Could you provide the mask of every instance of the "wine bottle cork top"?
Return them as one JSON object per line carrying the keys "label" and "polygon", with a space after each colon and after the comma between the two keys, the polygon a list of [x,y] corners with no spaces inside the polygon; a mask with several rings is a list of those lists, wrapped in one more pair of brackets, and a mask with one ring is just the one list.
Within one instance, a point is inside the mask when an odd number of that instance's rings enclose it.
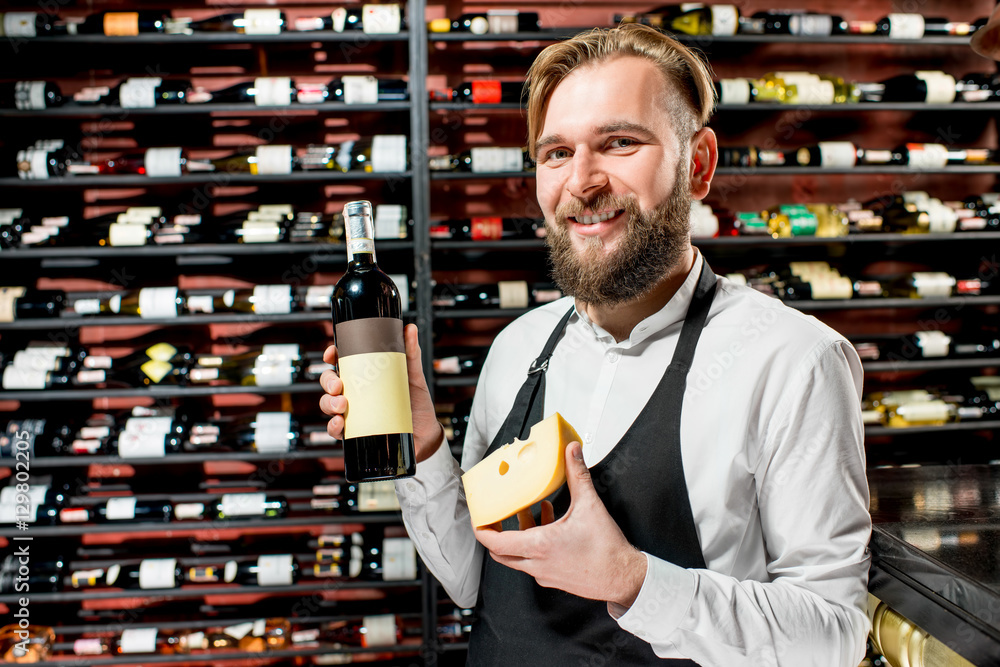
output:
{"label": "wine bottle cork top", "polygon": [[372,206],[370,202],[366,200],[361,200],[347,203],[344,207],[344,211],[345,230],[349,240],[360,239],[373,239],[373,223]]}

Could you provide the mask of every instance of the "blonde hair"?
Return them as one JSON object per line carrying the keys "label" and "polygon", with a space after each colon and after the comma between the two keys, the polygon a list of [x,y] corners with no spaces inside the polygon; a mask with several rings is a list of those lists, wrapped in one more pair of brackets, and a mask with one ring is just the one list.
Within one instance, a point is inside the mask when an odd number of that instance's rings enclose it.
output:
{"label": "blonde hair", "polygon": [[598,28],[579,34],[568,40],[551,45],[541,52],[529,69],[525,83],[527,93],[528,147],[531,157],[535,158],[535,145],[541,132],[549,98],[559,83],[574,70],[582,66],[601,63],[623,56],[636,56],[648,59],[661,71],[667,83],[666,107],[684,151],[691,136],[707,124],[715,105],[715,90],[710,69],[706,61],[698,54],[657,29],[639,24],[626,24],[615,28]]}

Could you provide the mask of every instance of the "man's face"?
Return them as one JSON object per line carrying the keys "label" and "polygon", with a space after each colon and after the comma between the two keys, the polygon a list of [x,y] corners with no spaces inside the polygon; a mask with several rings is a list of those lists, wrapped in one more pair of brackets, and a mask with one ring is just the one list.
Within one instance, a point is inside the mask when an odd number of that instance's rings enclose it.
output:
{"label": "man's face", "polygon": [[546,220],[556,282],[566,291],[588,303],[611,304],[629,301],[647,292],[680,259],[687,247],[690,196],[686,150],[682,152],[666,108],[666,82],[651,61],[636,57],[625,57],[575,70],[558,85],[550,97],[537,148],[537,196]]}

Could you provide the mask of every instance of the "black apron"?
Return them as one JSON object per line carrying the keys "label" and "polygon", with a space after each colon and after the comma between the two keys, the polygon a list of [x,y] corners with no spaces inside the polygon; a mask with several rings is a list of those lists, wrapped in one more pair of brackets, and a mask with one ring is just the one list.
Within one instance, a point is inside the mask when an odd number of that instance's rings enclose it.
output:
{"label": "black apron", "polygon": [[[597,492],[629,542],[641,550],[685,568],[705,568],[686,487],[681,454],[680,431],[681,406],[690,364],[716,290],[716,276],[705,261],[671,363],[644,408],[613,450],[590,471]],[[531,576],[498,563],[485,554],[477,608],[478,619],[472,629],[467,665],[506,667],[513,665],[570,667],[600,665],[619,667],[668,663],[697,667],[689,660],[664,660],[657,657],[649,644],[621,628],[608,613],[606,602],[584,599],[557,589],[540,587]],[[544,374],[553,351],[572,313],[571,308],[550,336],[541,355],[534,362],[506,420],[484,456],[517,438],[525,439],[532,425],[544,418]],[[571,500],[566,484],[550,496],[557,519],[565,513]],[[504,520],[503,530],[517,530],[517,516]],[[538,521],[537,505],[533,510]]]}

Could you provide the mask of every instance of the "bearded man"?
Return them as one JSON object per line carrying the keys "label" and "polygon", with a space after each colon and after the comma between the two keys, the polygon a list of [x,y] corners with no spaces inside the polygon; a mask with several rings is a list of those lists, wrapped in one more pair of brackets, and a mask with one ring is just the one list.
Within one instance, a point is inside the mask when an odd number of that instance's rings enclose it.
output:
{"label": "bearded man", "polygon": [[[710,72],[700,57],[655,29],[628,25],[585,33],[544,49],[528,73],[528,146],[537,162],[537,197],[546,219],[554,278],[568,296],[519,317],[496,338],[480,375],[460,465],[451,455],[426,390],[414,325],[406,333],[418,465],[415,477],[396,482],[404,521],[421,557],[458,605],[477,607],[468,665],[697,665],[708,667],[822,665],[856,667],[865,653],[869,520],[860,403],[862,369],[855,350],[844,338],[815,319],[714,273],[689,239],[690,202],[708,195],[717,160],[716,136],[706,125],[715,101]],[[537,509],[490,528],[473,530],[459,476],[481,459],[557,410],[582,436],[566,450],[567,484]],[[321,379],[330,434],[341,437],[346,403],[337,374],[327,370]]]}

